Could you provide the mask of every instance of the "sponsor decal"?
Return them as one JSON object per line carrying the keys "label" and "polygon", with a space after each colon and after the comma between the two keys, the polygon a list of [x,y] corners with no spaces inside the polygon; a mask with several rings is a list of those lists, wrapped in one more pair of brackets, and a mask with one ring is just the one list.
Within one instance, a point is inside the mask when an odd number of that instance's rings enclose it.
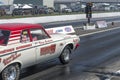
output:
{"label": "sponsor decal", "polygon": [[59,29],[55,31],[57,32],[55,33],[63,32],[63,29]]}
{"label": "sponsor decal", "polygon": [[44,41],[40,41],[39,44],[42,45],[46,43]]}
{"label": "sponsor decal", "polygon": [[65,30],[67,32],[71,32],[73,30],[69,27],[66,27]]}
{"label": "sponsor decal", "polygon": [[41,45],[49,43],[53,41],[54,40],[46,40],[44,41],[40,41],[39,44]]}
{"label": "sponsor decal", "polygon": [[45,40],[45,43],[49,43],[53,41],[51,40]]}
{"label": "sponsor decal", "polygon": [[7,49],[0,51],[0,54],[2,54],[14,51],[14,48],[10,48],[12,49]]}
{"label": "sponsor decal", "polygon": [[20,54],[18,54],[16,53],[11,55],[5,59],[3,59],[3,64],[6,65],[13,61],[22,55]]}
{"label": "sponsor decal", "polygon": [[18,50],[30,47],[33,45],[31,44],[26,44],[28,45],[24,45],[16,47],[16,50]]}
{"label": "sponsor decal", "polygon": [[56,45],[57,44],[53,44],[53,45],[41,48],[40,51],[40,55],[43,56],[41,55],[53,54],[55,53]]}
{"label": "sponsor decal", "polygon": [[36,44],[39,45],[37,44],[41,45],[49,43],[53,41],[54,40],[46,40],[38,42],[34,43]]}
{"label": "sponsor decal", "polygon": [[70,33],[74,33],[75,32],[73,27],[71,26],[73,25],[69,25],[67,26],[57,27],[45,29],[48,33],[48,34],[59,33],[65,34]]}

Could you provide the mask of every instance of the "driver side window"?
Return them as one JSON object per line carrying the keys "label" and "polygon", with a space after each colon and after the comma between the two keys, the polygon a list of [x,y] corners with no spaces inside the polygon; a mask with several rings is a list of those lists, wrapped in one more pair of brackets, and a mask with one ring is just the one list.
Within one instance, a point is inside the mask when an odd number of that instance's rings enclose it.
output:
{"label": "driver side window", "polygon": [[41,29],[31,29],[30,31],[32,38],[33,41],[40,40],[44,39],[49,38],[47,34]]}
{"label": "driver side window", "polygon": [[28,32],[28,30],[23,30],[21,34],[21,37],[20,42],[23,43],[30,42],[30,38]]}

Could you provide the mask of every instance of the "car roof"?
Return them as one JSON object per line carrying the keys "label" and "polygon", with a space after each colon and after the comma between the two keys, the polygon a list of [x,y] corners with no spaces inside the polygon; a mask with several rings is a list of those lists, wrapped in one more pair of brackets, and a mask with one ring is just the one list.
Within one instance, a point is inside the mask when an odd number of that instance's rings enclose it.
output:
{"label": "car roof", "polygon": [[5,24],[0,24],[0,29],[5,30],[15,31],[16,30],[21,30],[33,28],[44,28],[39,24],[35,24],[21,23],[3,23]]}

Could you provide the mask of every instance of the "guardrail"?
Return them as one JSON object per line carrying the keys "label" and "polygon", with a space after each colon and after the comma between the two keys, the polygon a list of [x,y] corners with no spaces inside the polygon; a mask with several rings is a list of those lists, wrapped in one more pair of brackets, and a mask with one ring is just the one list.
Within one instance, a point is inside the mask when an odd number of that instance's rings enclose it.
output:
{"label": "guardrail", "polygon": [[[86,14],[77,14],[75,15],[68,15],[54,16],[38,17],[23,18],[9,19],[2,19],[0,20],[0,24],[5,23],[34,23],[32,24],[37,23],[46,23],[51,22],[64,21],[73,20],[86,19]],[[112,12],[110,13],[95,13],[93,14],[93,18],[107,17],[120,16],[120,12]]]}

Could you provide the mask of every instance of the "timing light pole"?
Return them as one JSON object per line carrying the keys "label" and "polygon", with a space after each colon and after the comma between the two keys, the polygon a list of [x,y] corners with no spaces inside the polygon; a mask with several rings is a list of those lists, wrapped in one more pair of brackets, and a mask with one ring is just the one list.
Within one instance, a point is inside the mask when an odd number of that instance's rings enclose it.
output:
{"label": "timing light pole", "polygon": [[91,9],[93,5],[92,2],[88,2],[90,3],[86,3],[85,11],[86,15],[86,18],[88,18],[88,24],[90,24],[90,18],[92,18],[92,9]]}

